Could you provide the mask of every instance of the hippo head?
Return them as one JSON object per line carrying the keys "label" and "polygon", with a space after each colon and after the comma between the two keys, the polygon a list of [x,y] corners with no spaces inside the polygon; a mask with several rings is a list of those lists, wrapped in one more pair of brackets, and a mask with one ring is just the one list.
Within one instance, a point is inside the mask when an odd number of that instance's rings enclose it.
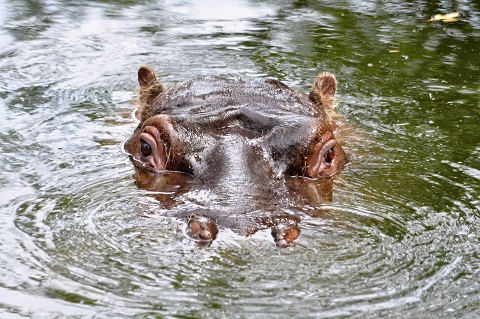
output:
{"label": "hippo head", "polygon": [[271,228],[277,246],[286,246],[299,236],[298,222],[302,213],[298,208],[306,204],[316,206],[321,199],[321,194],[331,194],[331,177],[340,172],[348,161],[345,154],[333,133],[335,125],[325,111],[332,107],[336,90],[336,80],[332,74],[322,73],[316,79],[309,95],[297,91],[276,80],[229,80],[217,77],[200,77],[165,90],[151,68],[144,66],[139,69],[138,78],[140,86],[137,103],[138,107],[136,115],[140,123],[124,146],[136,168],[136,183],[140,187],[157,192],[159,200],[168,210],[169,214],[188,220],[187,233],[200,243],[209,244],[217,236],[218,226],[230,228],[241,234],[248,235],[262,229]]}

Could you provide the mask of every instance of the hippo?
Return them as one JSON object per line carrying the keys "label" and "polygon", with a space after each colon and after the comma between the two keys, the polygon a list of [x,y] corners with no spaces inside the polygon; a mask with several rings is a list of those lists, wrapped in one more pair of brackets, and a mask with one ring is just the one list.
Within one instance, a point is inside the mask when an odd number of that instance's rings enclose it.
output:
{"label": "hippo", "polygon": [[140,123],[124,144],[124,149],[133,163],[136,172],[134,176],[138,187],[147,190],[157,198],[168,215],[186,220],[185,233],[201,246],[210,246],[222,228],[229,229],[240,235],[249,236],[260,230],[270,229],[276,246],[283,247],[291,245],[300,235],[299,223],[306,212],[301,207],[316,207],[331,196],[332,178],[342,170],[348,162],[347,156],[334,135],[336,122],[328,112],[334,107],[337,82],[335,76],[327,72],[318,74],[308,95],[296,90],[277,80],[269,79],[235,80],[212,76],[197,77],[184,83],[166,89],[149,66],[141,66],[138,71],[139,89],[135,115]]}

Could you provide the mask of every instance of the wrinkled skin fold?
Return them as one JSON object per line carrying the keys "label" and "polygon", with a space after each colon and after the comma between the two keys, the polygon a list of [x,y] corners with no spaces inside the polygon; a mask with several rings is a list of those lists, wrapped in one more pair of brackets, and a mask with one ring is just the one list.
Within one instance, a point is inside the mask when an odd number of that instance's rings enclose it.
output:
{"label": "wrinkled skin fold", "polygon": [[[316,79],[308,95],[290,88],[281,82],[273,80],[229,80],[217,77],[200,77],[168,89],[164,88],[151,68],[143,65],[138,71],[139,89],[136,115],[140,123],[123,147],[136,167],[135,179],[138,187],[162,193],[156,197],[162,205],[169,208],[172,216],[185,219],[187,223],[187,234],[201,245],[210,245],[222,227],[228,227],[240,234],[247,236],[263,229],[271,229],[275,243],[281,247],[287,246],[297,239],[300,233],[301,206],[306,205],[315,206],[331,198],[331,178],[343,169],[349,160],[334,136],[335,123],[325,112],[332,107],[336,90],[336,78],[328,73],[322,73]],[[190,209],[177,209],[177,203],[199,191],[206,195],[204,202],[196,202],[202,208]]]}

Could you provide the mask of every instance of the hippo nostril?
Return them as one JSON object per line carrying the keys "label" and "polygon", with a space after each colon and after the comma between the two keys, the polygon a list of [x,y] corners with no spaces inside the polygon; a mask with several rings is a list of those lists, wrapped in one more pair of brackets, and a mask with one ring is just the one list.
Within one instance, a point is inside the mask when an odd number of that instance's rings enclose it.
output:
{"label": "hippo nostril", "polygon": [[288,246],[299,237],[300,233],[300,230],[297,225],[278,224],[271,229],[273,237],[277,246],[283,248]]}
{"label": "hippo nostril", "polygon": [[196,240],[197,244],[201,246],[209,246],[216,237],[218,230],[216,223],[211,219],[207,217],[193,213],[188,217],[187,235],[192,239]]}
{"label": "hippo nostril", "polygon": [[202,233],[200,232],[202,231],[201,222],[199,221],[193,221],[189,223],[189,227],[192,232],[196,234]]}
{"label": "hippo nostril", "polygon": [[206,240],[213,240],[213,234],[211,230],[207,229],[203,229],[200,233],[199,236],[201,239]]}

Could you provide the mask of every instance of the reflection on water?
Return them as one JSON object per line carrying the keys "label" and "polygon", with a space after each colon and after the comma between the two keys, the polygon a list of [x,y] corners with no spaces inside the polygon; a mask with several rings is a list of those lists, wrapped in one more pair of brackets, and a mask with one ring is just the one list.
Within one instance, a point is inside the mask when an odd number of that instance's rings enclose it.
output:
{"label": "reflection on water", "polygon": [[[404,2],[343,1],[330,4],[313,1],[222,2],[166,1],[111,1],[78,3],[67,1],[0,1],[0,31],[0,242],[0,315],[7,317],[181,317],[393,317],[479,317],[479,258],[480,178],[479,109],[480,63],[477,56],[480,36],[480,6],[473,1],[447,2],[432,1]],[[246,239],[226,229],[209,249],[199,249],[184,235],[184,222],[162,216],[156,200],[134,185],[133,170],[120,146],[135,126],[130,113],[138,65],[151,64],[168,87],[197,75],[218,74],[228,77],[274,77],[306,92],[318,71],[329,70],[339,78],[339,112],[347,116],[342,126],[343,142],[352,163],[334,182],[332,202],[305,208],[298,244],[284,250],[277,249],[266,231]],[[460,11],[460,21],[453,23],[427,22],[434,14]]]}

